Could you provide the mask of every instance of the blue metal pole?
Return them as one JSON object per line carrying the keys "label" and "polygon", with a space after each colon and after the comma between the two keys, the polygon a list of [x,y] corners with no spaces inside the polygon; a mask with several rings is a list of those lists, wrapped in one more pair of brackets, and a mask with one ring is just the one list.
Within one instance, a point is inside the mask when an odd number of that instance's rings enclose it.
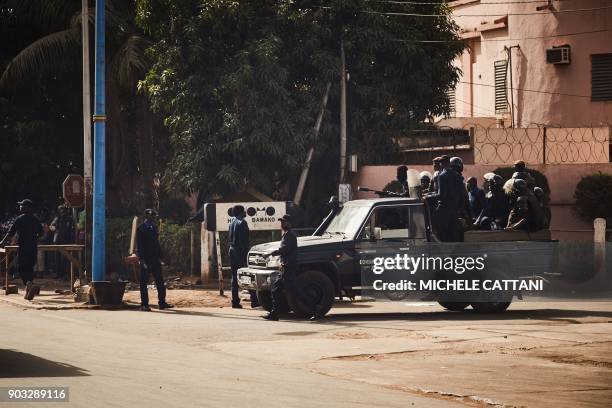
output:
{"label": "blue metal pole", "polygon": [[106,187],[105,172],[105,123],[106,119],[105,106],[105,0],[96,0],[95,11],[95,41],[96,45],[95,52],[95,106],[93,118],[94,122],[94,149],[93,202],[92,263],[92,281],[104,281],[106,274],[105,250],[106,230],[105,207],[105,191]]}

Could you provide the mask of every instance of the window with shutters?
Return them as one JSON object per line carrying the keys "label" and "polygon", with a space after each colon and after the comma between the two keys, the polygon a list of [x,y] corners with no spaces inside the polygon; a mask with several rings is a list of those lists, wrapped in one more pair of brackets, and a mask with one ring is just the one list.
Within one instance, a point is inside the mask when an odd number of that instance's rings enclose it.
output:
{"label": "window with shutters", "polygon": [[508,61],[506,60],[494,61],[495,94],[495,114],[504,114],[508,113],[507,83],[507,69]]}
{"label": "window with shutters", "polygon": [[591,75],[592,94],[591,101],[612,101],[612,54],[592,54],[591,56],[592,70]]}
{"label": "window with shutters", "polygon": [[447,95],[449,102],[449,112],[448,117],[455,117],[456,115],[456,108],[455,87],[454,87],[447,89]]}

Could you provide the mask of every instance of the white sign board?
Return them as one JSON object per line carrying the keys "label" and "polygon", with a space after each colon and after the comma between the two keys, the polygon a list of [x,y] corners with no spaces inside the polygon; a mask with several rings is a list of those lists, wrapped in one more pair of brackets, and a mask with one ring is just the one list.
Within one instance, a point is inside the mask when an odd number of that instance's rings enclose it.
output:
{"label": "white sign board", "polygon": [[350,201],[351,199],[351,185],[349,184],[339,184],[339,186],[338,199],[340,203],[344,203]]}
{"label": "white sign board", "polygon": [[239,203],[216,203],[216,231],[228,231],[232,217],[231,213],[234,205],[242,205],[245,209],[246,215],[245,219],[247,222],[250,230],[280,230],[280,225],[279,218],[286,214],[286,202],[243,202]]}

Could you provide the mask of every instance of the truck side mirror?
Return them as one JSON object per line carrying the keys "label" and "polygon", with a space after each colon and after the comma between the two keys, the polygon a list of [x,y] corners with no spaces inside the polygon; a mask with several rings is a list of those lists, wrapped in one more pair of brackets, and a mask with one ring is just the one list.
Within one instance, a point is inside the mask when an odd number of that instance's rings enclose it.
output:
{"label": "truck side mirror", "polygon": [[382,240],[382,229],[379,227],[375,227],[374,230],[374,239],[377,240]]}

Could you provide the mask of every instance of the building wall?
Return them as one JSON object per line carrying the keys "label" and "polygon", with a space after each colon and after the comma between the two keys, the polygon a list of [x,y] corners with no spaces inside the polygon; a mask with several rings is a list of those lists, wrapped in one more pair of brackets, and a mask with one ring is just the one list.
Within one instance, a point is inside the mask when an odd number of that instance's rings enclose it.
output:
{"label": "building wall", "polygon": [[[601,164],[567,165],[562,164],[548,165],[534,165],[530,167],[543,173],[547,178],[551,192],[550,197],[550,205],[552,213],[552,220],[551,229],[555,238],[580,241],[593,239],[593,226],[576,217],[571,210],[574,203],[573,195],[576,186],[582,177],[599,172],[612,173],[612,163]],[[396,171],[396,166],[362,166],[352,179],[353,191],[357,191],[357,186],[365,186],[375,189],[381,189],[391,181],[395,179]],[[474,164],[464,166],[464,178],[466,179],[472,176],[477,177],[480,185],[482,181],[482,177],[485,173],[494,171],[499,165]],[[432,171],[431,166],[411,165],[407,167],[420,171]],[[357,192],[355,198],[368,198],[377,197],[373,193]]]}
{"label": "building wall", "polygon": [[[591,54],[612,53],[612,3],[607,0],[552,0],[553,7],[560,12],[545,11],[537,12],[535,7],[546,3],[521,3],[504,0],[469,1],[462,0],[453,3],[464,5],[453,6],[454,19],[463,30],[469,49],[454,63],[464,71],[456,90],[456,117],[495,117],[494,90],[494,61],[508,59],[504,46],[520,46],[512,49],[512,69],[515,127],[526,127],[533,124],[542,124],[574,127],[612,123],[612,102],[591,102]],[[565,44],[571,45],[571,63],[567,65],[546,64],[546,49]],[[603,8],[595,11],[567,12],[563,10]],[[575,35],[563,35],[571,33],[583,33],[598,30],[594,33]],[[510,125],[509,114],[505,121],[506,127]],[[465,14],[477,14],[482,16],[466,17]],[[516,15],[527,13],[543,13],[536,15]],[[507,23],[498,21],[507,15]],[[510,75],[508,70],[508,87]],[[510,91],[507,99],[511,99]]]}

